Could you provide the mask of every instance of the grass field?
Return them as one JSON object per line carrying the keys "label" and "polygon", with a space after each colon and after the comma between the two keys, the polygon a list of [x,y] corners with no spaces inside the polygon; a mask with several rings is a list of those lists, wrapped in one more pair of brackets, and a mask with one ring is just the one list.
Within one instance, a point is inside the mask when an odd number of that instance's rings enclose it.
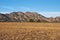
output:
{"label": "grass field", "polygon": [[0,40],[60,40],[60,23],[36,23],[32,22],[34,23],[30,22],[21,22],[23,23],[17,22],[0,22]]}

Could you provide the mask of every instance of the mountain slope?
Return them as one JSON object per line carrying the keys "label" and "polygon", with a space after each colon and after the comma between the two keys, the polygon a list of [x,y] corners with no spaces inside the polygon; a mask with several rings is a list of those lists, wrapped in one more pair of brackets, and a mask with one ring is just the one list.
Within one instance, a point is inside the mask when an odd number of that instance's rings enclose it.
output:
{"label": "mountain slope", "polygon": [[13,12],[9,14],[4,14],[0,13],[0,22],[6,22],[4,21],[9,22],[30,22],[32,20],[34,22],[60,22],[60,17],[53,18],[51,17],[52,18],[47,18],[42,15],[35,12],[24,12],[26,13],[20,12]]}

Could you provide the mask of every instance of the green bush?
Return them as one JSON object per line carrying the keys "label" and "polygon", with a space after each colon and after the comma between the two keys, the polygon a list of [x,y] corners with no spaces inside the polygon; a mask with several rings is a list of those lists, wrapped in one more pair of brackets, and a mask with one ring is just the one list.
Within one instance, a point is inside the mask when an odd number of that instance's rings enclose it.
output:
{"label": "green bush", "polygon": [[41,22],[38,18],[37,22]]}
{"label": "green bush", "polygon": [[29,22],[34,22],[34,19],[29,19]]}

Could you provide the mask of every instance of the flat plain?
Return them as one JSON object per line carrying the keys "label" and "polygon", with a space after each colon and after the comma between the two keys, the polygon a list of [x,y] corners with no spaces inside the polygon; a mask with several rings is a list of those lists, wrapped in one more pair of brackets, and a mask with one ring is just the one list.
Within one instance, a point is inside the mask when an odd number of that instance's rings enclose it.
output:
{"label": "flat plain", "polygon": [[32,22],[0,22],[0,40],[60,40],[60,23],[46,23]]}

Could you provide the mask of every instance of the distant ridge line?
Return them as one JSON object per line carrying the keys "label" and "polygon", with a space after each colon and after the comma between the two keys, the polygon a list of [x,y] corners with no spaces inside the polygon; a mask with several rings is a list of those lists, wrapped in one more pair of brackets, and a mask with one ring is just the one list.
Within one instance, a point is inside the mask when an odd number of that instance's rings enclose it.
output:
{"label": "distant ridge line", "polygon": [[36,12],[10,12],[12,13],[4,14],[0,13],[0,22],[60,22],[60,17],[53,18],[53,17],[48,18]]}

